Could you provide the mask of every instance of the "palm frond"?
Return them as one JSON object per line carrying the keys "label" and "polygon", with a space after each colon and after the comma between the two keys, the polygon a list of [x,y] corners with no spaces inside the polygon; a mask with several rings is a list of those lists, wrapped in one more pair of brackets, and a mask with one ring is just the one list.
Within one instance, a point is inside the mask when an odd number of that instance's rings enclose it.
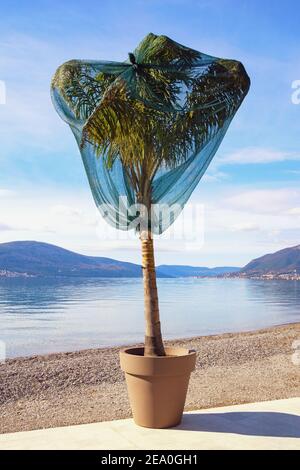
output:
{"label": "palm frond", "polygon": [[236,110],[249,88],[249,79],[240,62],[225,60],[215,60],[208,66],[196,67],[202,54],[179,44],[165,36],[156,36],[150,32],[134,52],[133,67],[128,64],[119,75],[108,72],[95,72],[90,65],[77,61],[70,61],[59,68],[52,82],[52,87],[57,88],[76,116],[84,121],[81,146],[92,145],[96,155],[104,158],[108,168],[112,167],[116,159],[120,159],[133,186],[141,193],[145,192],[160,165],[173,168],[201,150],[206,143],[214,136]]}
{"label": "palm frond", "polygon": [[162,35],[158,36],[151,33],[145,37],[136,50],[137,58],[140,63],[160,65],[170,66],[176,66],[177,70],[194,64],[196,60],[202,56],[199,52],[181,45],[166,36]]}
{"label": "palm frond", "polygon": [[97,105],[108,86],[114,81],[115,77],[112,75],[99,73],[94,77],[91,65],[86,65],[80,61],[72,60],[59,67],[52,80],[52,88],[58,89],[64,99],[70,107],[76,118],[85,120],[90,116]]}

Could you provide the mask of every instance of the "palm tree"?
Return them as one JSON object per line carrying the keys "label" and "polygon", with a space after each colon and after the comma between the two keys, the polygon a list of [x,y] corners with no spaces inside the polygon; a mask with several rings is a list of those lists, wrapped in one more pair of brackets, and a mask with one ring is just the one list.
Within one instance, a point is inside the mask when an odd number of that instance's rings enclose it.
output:
{"label": "palm tree", "polygon": [[165,36],[149,34],[139,46],[136,54],[129,53],[129,60],[118,73],[108,64],[104,72],[96,73],[92,64],[79,61],[70,61],[59,68],[53,79],[52,88],[57,90],[64,101],[69,106],[76,118],[84,122],[82,130],[80,147],[92,146],[97,157],[105,159],[105,164],[110,170],[118,159],[121,162],[128,182],[136,196],[136,201],[143,208],[138,229],[141,242],[146,326],[144,355],[161,356],[165,355],[161,331],[155,266],[152,227],[154,215],[151,210],[153,202],[153,179],[161,168],[176,168],[185,162],[190,156],[198,153],[236,111],[249,87],[248,76],[239,62],[219,59],[208,62],[204,70],[196,67],[203,56],[198,52],[180,45]]}

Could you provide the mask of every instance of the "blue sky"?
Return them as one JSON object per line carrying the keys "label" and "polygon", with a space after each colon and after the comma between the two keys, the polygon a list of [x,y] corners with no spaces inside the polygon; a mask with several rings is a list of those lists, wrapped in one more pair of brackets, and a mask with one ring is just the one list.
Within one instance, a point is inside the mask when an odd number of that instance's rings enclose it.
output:
{"label": "blue sky", "polygon": [[148,32],[167,35],[179,42],[211,55],[236,59],[243,62],[251,79],[251,89],[229,130],[211,166],[191,198],[191,202],[204,205],[204,236],[193,241],[157,240],[157,262],[202,265],[242,265],[252,258],[299,242],[300,214],[300,141],[299,136],[300,106],[292,103],[292,82],[300,79],[299,23],[300,5],[296,0],[246,0],[197,0],[63,1],[26,1],[18,0],[1,5],[0,62],[0,79],[6,84],[6,104],[0,104],[0,242],[21,239],[34,239],[53,243],[88,254],[109,256],[139,262],[139,243],[135,240],[120,240],[118,234],[111,233],[108,241],[102,234],[103,226],[93,202],[76,145],[70,130],[57,116],[50,101],[49,88],[51,77],[58,65],[72,58],[123,60]]}

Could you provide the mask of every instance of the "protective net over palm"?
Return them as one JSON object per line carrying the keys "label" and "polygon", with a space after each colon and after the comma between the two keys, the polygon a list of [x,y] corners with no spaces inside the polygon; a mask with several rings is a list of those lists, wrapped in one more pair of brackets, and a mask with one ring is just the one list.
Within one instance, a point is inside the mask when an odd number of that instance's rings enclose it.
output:
{"label": "protective net over palm", "polygon": [[52,98],[57,111],[70,126],[78,143],[94,199],[103,216],[115,227],[126,230],[134,227],[141,212],[127,208],[138,203],[145,205],[149,211],[147,223],[153,233],[162,233],[175,220],[203,175],[216,152],[232,119],[248,91],[250,82],[242,64],[237,61],[216,58],[178,44],[167,37],[148,34],[125,62],[117,62],[82,60],[71,60],[58,68],[52,82]]}

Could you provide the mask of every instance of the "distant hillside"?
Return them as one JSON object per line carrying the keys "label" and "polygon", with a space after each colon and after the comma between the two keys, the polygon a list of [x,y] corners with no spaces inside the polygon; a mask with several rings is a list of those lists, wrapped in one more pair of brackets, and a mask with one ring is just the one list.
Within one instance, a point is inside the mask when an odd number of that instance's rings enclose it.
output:
{"label": "distant hillside", "polygon": [[12,273],[26,273],[31,275],[40,276],[95,277],[141,277],[141,269],[139,265],[119,261],[103,257],[94,257],[81,255],[59,247],[50,244],[31,241],[20,241],[0,244],[0,271],[8,271]]}
{"label": "distant hillside", "polygon": [[289,273],[293,272],[300,273],[300,245],[292,247],[283,249],[274,253],[265,255],[259,258],[253,260],[241,269],[240,273],[250,274],[279,273]]}
{"label": "distant hillside", "polygon": [[179,265],[160,265],[157,269],[158,273],[173,277],[184,277],[207,276],[212,277],[228,273],[233,273],[237,272],[241,269],[237,267],[217,267],[213,268],[203,267],[198,267]]}
{"label": "distant hillside", "polygon": [[[19,241],[0,244],[0,277],[36,276],[47,277],[142,277],[141,267],[136,264],[116,260],[104,257],[95,257],[82,255],[50,244],[33,241]],[[224,273],[237,272],[239,268],[226,267],[214,268],[183,266],[162,265],[157,267],[157,277],[164,277],[214,276]]]}

